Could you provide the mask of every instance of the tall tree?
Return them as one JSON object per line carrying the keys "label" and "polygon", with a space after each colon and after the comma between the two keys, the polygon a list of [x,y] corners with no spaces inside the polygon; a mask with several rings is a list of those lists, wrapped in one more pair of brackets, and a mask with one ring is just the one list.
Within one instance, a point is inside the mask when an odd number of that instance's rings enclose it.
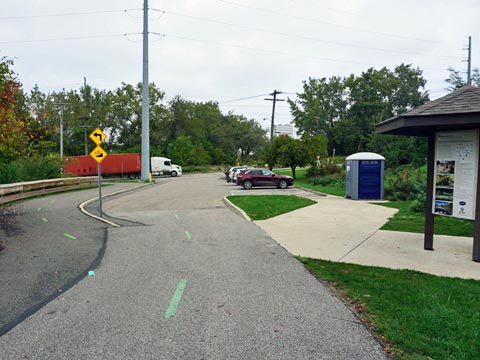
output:
{"label": "tall tree", "polygon": [[[193,102],[177,96],[166,102],[164,93],[153,84],[150,84],[150,138],[152,155],[165,156],[174,149],[168,146],[181,137],[188,138],[194,149],[193,155],[187,158],[191,164],[220,163],[234,163],[239,149],[244,162],[254,158],[260,158],[261,149],[267,142],[264,130],[254,121],[232,113],[223,114],[216,102]],[[89,86],[83,87],[79,90],[71,90],[48,94],[44,94],[35,86],[28,99],[29,108],[38,124],[51,126],[47,138],[54,141],[54,149],[59,150],[59,135],[60,103],[64,103],[63,121],[64,129],[64,152],[68,155],[79,155],[84,153],[84,134],[85,118],[87,118],[87,132],[99,126],[108,136],[105,146],[110,152],[139,152],[141,141],[141,85],[123,84],[113,91],[100,90]],[[91,151],[93,145],[88,142]]]}
{"label": "tall tree", "polygon": [[363,72],[360,76],[352,75],[344,79],[333,77],[327,81],[325,78],[320,80],[310,79],[303,85],[303,93],[298,94],[299,99],[296,103],[289,101],[295,124],[303,134],[316,134],[321,133],[327,135],[329,140],[329,150],[335,147],[338,153],[349,153],[368,150],[370,139],[374,134],[376,123],[420,105],[428,101],[428,94],[425,90],[426,81],[423,77],[421,70],[410,65],[401,64],[392,71],[384,67],[378,70],[371,68]]}
{"label": "tall tree", "polygon": [[[447,70],[449,73],[449,77],[445,81],[448,85],[446,88],[446,90],[451,92],[456,90],[466,85],[467,85],[467,81],[466,76],[459,71],[454,69],[453,67],[449,67]],[[472,85],[476,86],[480,86],[480,69],[475,67],[472,71]]]}
{"label": "tall tree", "polygon": [[308,80],[303,82],[303,92],[297,95],[298,97],[296,101],[289,99],[288,100],[296,127],[298,128],[300,133],[306,133],[313,136],[319,134],[326,135],[331,141],[330,147],[333,147],[333,131],[338,121],[342,119],[347,109],[346,89],[344,81],[341,77],[335,76],[328,79],[324,78],[318,79],[309,78]]}

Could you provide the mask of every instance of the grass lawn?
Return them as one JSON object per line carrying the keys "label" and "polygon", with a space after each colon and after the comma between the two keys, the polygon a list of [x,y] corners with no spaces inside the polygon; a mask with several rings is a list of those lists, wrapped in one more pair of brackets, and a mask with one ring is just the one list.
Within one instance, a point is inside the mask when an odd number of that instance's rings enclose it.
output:
{"label": "grass lawn", "polygon": [[367,324],[384,344],[394,359],[480,359],[480,281],[440,277],[408,270],[394,270],[376,267],[371,267],[303,258],[298,259],[319,278],[326,281],[332,286],[340,290],[340,294],[354,306],[361,319]]}
{"label": "grass lawn", "polygon": [[243,195],[241,196],[228,196],[227,199],[237,206],[244,210],[249,217],[253,220],[263,220],[289,212],[310,205],[317,203],[315,201],[293,195]]}
{"label": "grass lawn", "polygon": [[[297,167],[296,172],[296,178],[294,184],[300,187],[303,187],[309,189],[315,190],[326,194],[340,196],[345,196],[345,186],[342,184],[329,185],[325,186],[317,185],[312,185],[309,180],[306,176],[306,169],[304,168],[298,169]],[[292,170],[274,170],[275,173],[292,176]]]}
{"label": "grass lawn", "polygon": [[[424,213],[417,213],[410,210],[411,201],[394,201],[387,203],[375,203],[378,205],[400,209],[381,229],[382,230],[401,231],[406,232],[423,233],[425,217]],[[435,234],[442,235],[473,237],[473,221],[462,219],[436,215],[435,218]]]}

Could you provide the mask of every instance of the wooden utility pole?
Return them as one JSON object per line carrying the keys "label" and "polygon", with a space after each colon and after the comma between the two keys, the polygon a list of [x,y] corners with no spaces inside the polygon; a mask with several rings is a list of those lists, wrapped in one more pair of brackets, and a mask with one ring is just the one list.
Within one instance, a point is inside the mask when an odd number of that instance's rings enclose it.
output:
{"label": "wooden utility pole", "polygon": [[278,99],[275,97],[279,94],[283,94],[282,93],[281,91],[274,90],[274,92],[268,95],[273,96],[273,99],[269,98],[264,99],[268,101],[273,101],[272,113],[271,120],[270,137],[270,141],[272,144],[273,140],[274,128],[275,106],[277,101],[286,101],[283,99]]}

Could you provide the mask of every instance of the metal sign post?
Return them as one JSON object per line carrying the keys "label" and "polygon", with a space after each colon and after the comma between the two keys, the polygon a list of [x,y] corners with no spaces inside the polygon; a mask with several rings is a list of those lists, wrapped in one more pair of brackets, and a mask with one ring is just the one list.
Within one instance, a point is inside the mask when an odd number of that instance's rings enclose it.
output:
{"label": "metal sign post", "polygon": [[101,163],[106,157],[108,155],[106,151],[100,147],[100,144],[106,140],[106,136],[101,129],[97,128],[89,136],[92,141],[97,145],[95,149],[90,152],[90,156],[97,162],[98,183],[99,191],[99,210],[100,218],[103,218],[102,204],[101,183]]}
{"label": "metal sign post", "polygon": [[102,187],[101,180],[101,163],[98,163],[98,180],[99,198],[99,210],[100,218],[103,218],[102,204],[102,200],[101,185]]}

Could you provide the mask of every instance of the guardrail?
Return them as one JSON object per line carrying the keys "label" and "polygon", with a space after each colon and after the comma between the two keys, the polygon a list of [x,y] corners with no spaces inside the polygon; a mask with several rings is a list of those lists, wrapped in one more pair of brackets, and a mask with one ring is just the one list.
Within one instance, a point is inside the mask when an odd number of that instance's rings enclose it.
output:
{"label": "guardrail", "polygon": [[0,184],[0,204],[2,204],[17,200],[40,195],[74,189],[77,189],[90,186],[97,183],[99,177],[95,176],[90,177],[83,177],[65,178],[44,180],[7,184]]}

